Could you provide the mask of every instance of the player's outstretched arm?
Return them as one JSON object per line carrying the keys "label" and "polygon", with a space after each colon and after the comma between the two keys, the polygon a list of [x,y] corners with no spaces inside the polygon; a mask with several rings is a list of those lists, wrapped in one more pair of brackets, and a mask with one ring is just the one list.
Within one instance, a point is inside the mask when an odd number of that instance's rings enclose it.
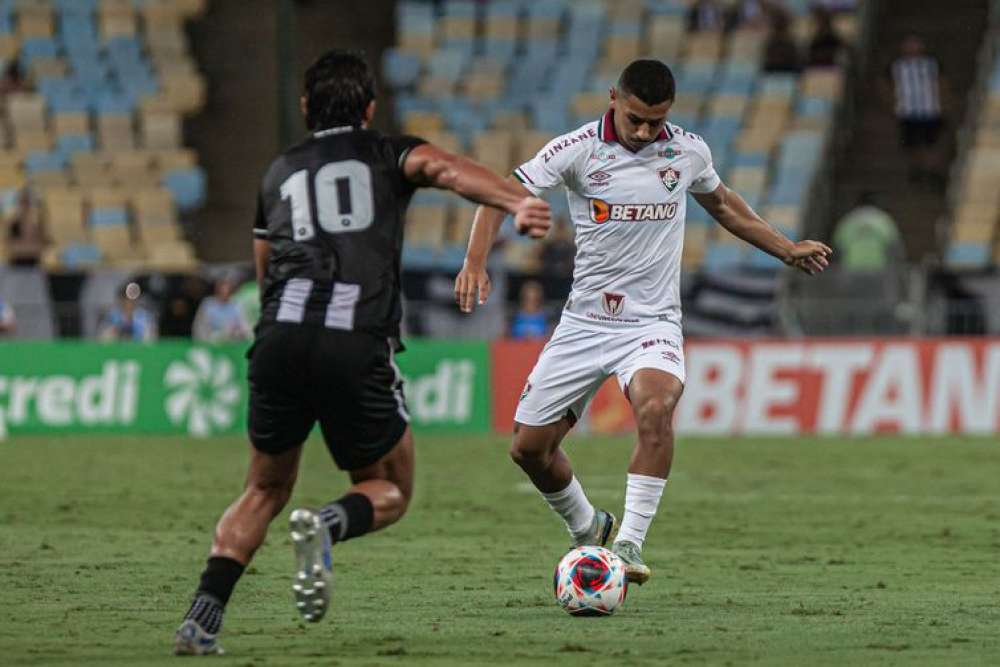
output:
{"label": "player's outstretched arm", "polygon": [[730,189],[725,184],[721,184],[711,193],[691,193],[695,199],[717,222],[734,235],[779,259],[787,265],[792,266],[812,275],[822,272],[829,264],[828,259],[833,251],[823,243],[809,240],[793,242],[759,216],[738,193]]}
{"label": "player's outstretched arm", "polygon": [[[455,287],[455,297],[461,311],[468,313],[472,311],[478,301],[479,306],[485,304],[491,291],[491,283],[486,270],[487,260],[505,216],[504,212],[494,207],[480,206],[475,213],[467,251],[463,266],[456,278]],[[509,177],[510,183],[522,191],[524,197],[530,197],[531,193],[513,177]]]}
{"label": "player's outstretched arm", "polygon": [[405,177],[415,184],[450,190],[471,201],[501,209],[515,216],[515,222],[518,232],[536,238],[544,237],[551,225],[550,211],[547,202],[532,196],[518,184],[499,176],[483,165],[470,159],[451,153],[431,144],[423,144],[414,148],[407,154],[403,167]]}

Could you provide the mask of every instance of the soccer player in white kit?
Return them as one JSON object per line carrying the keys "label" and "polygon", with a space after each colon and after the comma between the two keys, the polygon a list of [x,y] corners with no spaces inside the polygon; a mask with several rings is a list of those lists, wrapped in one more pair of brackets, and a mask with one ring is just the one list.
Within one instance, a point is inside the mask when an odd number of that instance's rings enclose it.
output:
{"label": "soccer player in white kit", "polygon": [[[605,545],[615,525],[614,515],[591,505],[560,443],[608,375],[615,375],[632,408],[639,436],[628,468],[624,517],[612,547],[625,563],[629,580],[642,585],[652,574],[641,558],[641,549],[670,472],[673,455],[672,413],[683,391],[685,373],[679,285],[687,192],[729,232],[811,275],[826,268],[831,249],[815,241],[792,242],[758,216],[739,195],[727,188],[713,168],[710,149],[700,137],[666,121],[676,91],[673,76],[666,64],[655,60],[636,60],[625,69],[610,94],[609,110],[600,118],[553,140],[513,173],[528,194],[538,196],[556,187],[565,186],[577,247],[572,289],[559,323],[528,378],[517,409],[511,456],[565,522],[576,544]],[[505,214],[496,208],[478,208],[464,266],[456,280],[456,297],[463,312],[487,299],[490,287],[484,264]]]}

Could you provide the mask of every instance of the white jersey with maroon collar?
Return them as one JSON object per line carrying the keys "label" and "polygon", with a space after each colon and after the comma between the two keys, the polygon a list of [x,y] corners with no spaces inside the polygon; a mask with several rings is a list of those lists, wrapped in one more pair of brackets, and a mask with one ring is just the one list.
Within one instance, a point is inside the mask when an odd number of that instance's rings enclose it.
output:
{"label": "white jersey with maroon collar", "polygon": [[550,141],[533,159],[515,169],[514,174],[533,194],[540,195],[559,186],[565,186],[577,247],[572,290],[563,314],[563,321],[596,330],[619,330],[665,320],[680,325],[681,307],[679,288],[687,192],[706,193],[714,191],[721,182],[713,167],[710,150],[702,139],[669,122],[654,142],[634,153],[617,140],[611,109],[602,118]]}

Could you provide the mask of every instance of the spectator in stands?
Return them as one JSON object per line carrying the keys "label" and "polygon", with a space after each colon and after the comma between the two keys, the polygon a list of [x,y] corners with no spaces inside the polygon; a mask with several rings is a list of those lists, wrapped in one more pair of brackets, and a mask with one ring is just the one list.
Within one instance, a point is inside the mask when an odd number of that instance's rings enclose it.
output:
{"label": "spectator in stands", "polygon": [[44,234],[39,210],[29,188],[21,188],[14,196],[13,210],[4,216],[4,234],[6,238],[10,263],[17,265],[32,266],[37,264],[45,244]]}
{"label": "spectator in stands", "polygon": [[241,308],[232,298],[235,286],[234,280],[228,276],[216,281],[214,296],[207,297],[200,304],[193,324],[192,335],[197,340],[207,342],[236,341],[249,339],[251,332]]}
{"label": "spectator in stands", "polygon": [[835,66],[840,63],[841,54],[846,47],[845,43],[837,32],[833,22],[833,14],[829,9],[818,5],[813,7],[812,14],[814,25],[814,31],[808,48],[807,63],[809,67],[826,67]]}
{"label": "spectator in stands", "polygon": [[768,72],[783,72],[798,73],[801,68],[801,62],[799,48],[791,32],[791,21],[788,15],[784,13],[775,13],[771,19],[771,29],[765,45],[763,69]]}
{"label": "spectator in stands", "polygon": [[118,305],[107,313],[99,329],[98,336],[103,341],[124,341],[149,342],[157,339],[157,329],[155,317],[147,310],[138,304],[141,293],[139,286],[134,282],[127,285]]}
{"label": "spectator in stands", "polygon": [[16,329],[16,320],[13,308],[0,297],[0,336],[10,335],[14,333]]}
{"label": "spectator in stands", "polygon": [[696,0],[689,9],[687,15],[687,28],[689,32],[705,32],[720,31],[725,27],[726,17],[726,10],[719,0]]}
{"label": "spectator in stands", "polygon": [[160,315],[159,328],[162,337],[176,337],[187,338],[191,337],[194,318],[198,307],[208,291],[209,287],[205,281],[198,276],[190,275],[183,278],[178,286],[172,288],[163,300],[163,308]]}
{"label": "spectator in stands", "polygon": [[833,239],[840,265],[847,271],[858,272],[879,272],[895,266],[903,259],[901,237],[892,216],[876,205],[876,195],[872,192],[865,192],[860,197],[857,205],[838,222]]}
{"label": "spectator in stands", "polygon": [[5,66],[3,77],[0,81],[0,99],[4,98],[11,93],[29,91],[30,87],[24,77],[22,68],[18,60],[13,60]]}
{"label": "spectator in stands", "polygon": [[900,47],[901,55],[891,64],[890,69],[895,98],[895,113],[899,126],[901,143],[909,161],[909,174],[911,182],[918,183],[924,182],[929,185],[944,184],[944,179],[936,171],[936,160],[934,152],[943,124],[942,101],[942,89],[944,85],[937,59],[927,54],[923,41],[914,34],[904,39]]}
{"label": "spectator in stands", "polygon": [[540,282],[533,280],[528,280],[522,284],[519,296],[520,300],[519,308],[513,319],[511,327],[511,336],[518,339],[529,338],[538,338],[545,337],[548,332],[548,320],[544,308],[544,291]]}

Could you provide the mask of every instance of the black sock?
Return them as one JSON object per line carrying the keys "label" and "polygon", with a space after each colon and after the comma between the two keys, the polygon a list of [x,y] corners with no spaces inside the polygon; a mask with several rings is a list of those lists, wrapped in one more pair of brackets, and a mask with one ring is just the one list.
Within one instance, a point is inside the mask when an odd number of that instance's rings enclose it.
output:
{"label": "black sock", "polygon": [[338,542],[360,536],[370,531],[374,521],[374,509],[372,503],[366,495],[358,493],[351,493],[322,507],[319,512],[324,523],[330,531],[332,542]]}
{"label": "black sock", "polygon": [[200,584],[190,608],[184,618],[194,620],[208,634],[217,634],[221,629],[224,609],[238,580],[246,567],[233,559],[222,557],[210,557],[202,574]]}
{"label": "black sock", "polygon": [[237,582],[243,573],[245,566],[234,559],[223,557],[213,556],[208,559],[206,567],[202,574],[200,584],[197,591],[198,594],[205,594],[217,600],[221,607],[225,607]]}

